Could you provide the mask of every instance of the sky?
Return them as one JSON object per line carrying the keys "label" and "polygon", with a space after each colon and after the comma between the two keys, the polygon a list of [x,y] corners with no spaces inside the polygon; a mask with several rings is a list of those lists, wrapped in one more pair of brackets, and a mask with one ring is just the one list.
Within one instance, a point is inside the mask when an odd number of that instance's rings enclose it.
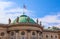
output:
{"label": "sky", "polygon": [[23,13],[23,8],[24,10],[23,5],[25,4],[26,7],[25,12],[26,16],[27,15],[36,21],[37,17],[40,23],[41,20],[43,26],[48,27],[57,26],[55,27],[60,27],[60,0],[0,0],[0,23],[7,24],[8,22],[9,17],[12,21],[12,23],[15,18],[16,20],[16,17],[22,15]]}

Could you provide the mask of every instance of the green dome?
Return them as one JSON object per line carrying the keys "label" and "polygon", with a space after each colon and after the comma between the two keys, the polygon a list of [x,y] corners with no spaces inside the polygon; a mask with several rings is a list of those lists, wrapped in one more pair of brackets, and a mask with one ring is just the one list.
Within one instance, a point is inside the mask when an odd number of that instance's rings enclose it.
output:
{"label": "green dome", "polygon": [[[26,15],[22,15],[19,17],[19,21],[17,22],[22,23],[28,23],[26,22],[31,23],[35,23],[35,21]],[[16,18],[13,22],[14,23],[16,23],[16,19],[17,20]]]}

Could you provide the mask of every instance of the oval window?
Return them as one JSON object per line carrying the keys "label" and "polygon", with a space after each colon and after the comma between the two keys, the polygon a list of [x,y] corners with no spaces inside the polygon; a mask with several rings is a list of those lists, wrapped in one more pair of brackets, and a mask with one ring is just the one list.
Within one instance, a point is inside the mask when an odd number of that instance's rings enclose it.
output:
{"label": "oval window", "polygon": [[21,35],[25,35],[25,34],[24,30],[22,33],[21,31]]}

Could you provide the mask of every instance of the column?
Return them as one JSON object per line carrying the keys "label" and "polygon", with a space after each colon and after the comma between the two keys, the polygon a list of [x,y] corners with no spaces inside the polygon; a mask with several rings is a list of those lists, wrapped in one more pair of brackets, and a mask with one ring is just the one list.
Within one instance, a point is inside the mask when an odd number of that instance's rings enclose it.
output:
{"label": "column", "polygon": [[19,30],[15,30],[16,34],[16,39],[19,39]]}
{"label": "column", "polygon": [[10,31],[7,31],[7,34],[6,39],[10,39]]}
{"label": "column", "polygon": [[37,31],[37,39],[43,38],[42,37],[42,32],[41,31]]}
{"label": "column", "polygon": [[30,34],[31,30],[27,30],[27,39],[32,39],[30,38],[31,36],[31,32]]}

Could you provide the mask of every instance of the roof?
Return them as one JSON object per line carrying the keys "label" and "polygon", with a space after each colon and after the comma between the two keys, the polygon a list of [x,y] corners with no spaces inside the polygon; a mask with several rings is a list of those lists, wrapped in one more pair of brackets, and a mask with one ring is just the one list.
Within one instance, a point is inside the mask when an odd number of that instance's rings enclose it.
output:
{"label": "roof", "polygon": [[[35,23],[35,21],[28,16],[26,15],[21,15],[19,18],[18,23],[28,23],[26,22],[31,23]],[[15,23],[17,22],[17,18],[12,22]]]}

